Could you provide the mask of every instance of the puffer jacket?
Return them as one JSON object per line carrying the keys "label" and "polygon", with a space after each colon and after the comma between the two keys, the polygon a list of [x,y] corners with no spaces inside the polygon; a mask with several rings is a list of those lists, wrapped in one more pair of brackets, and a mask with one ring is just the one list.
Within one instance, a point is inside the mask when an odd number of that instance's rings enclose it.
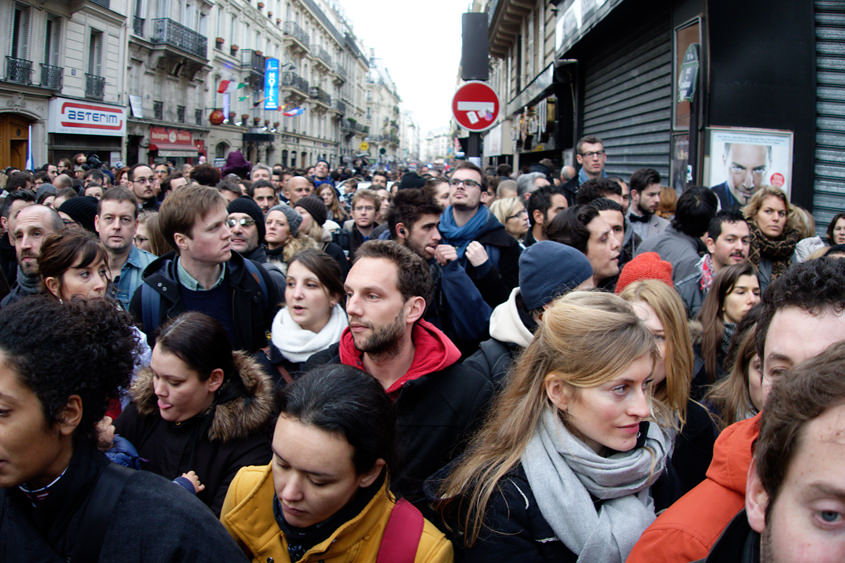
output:
{"label": "puffer jacket", "polygon": [[187,471],[194,470],[206,488],[196,496],[219,515],[229,484],[239,469],[244,466],[267,463],[271,459],[270,437],[272,417],[274,406],[272,381],[254,360],[244,353],[235,351],[234,358],[241,385],[223,383],[211,408],[184,422],[176,423],[165,421],[160,417],[153,387],[153,372],[149,368],[139,373],[132,385],[133,401],[115,423],[117,433],[129,440],[136,448],[140,456],[148,461],[141,467],[172,480]]}
{"label": "puffer jacket", "polygon": [[[273,510],[274,489],[271,464],[260,466],[243,468],[232,481],[222,509],[221,520],[224,526],[253,561],[263,563],[270,561],[285,563],[290,561],[286,540],[275,518]],[[299,562],[345,563],[375,561],[380,547],[385,527],[395,504],[395,500],[384,484],[361,512],[337,528],[328,538],[309,549]],[[451,562],[454,558],[451,544],[435,526],[426,520],[422,532],[414,561],[418,563],[429,562]]]}

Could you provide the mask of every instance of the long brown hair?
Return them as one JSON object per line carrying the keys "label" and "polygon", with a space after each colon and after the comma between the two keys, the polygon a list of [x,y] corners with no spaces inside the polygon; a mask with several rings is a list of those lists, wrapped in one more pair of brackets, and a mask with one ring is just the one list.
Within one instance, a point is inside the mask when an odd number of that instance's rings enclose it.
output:
{"label": "long brown hair", "polygon": [[499,482],[519,461],[538,424],[544,409],[554,408],[544,389],[547,377],[559,378],[575,389],[595,387],[608,381],[630,366],[631,362],[647,353],[656,358],[656,348],[652,335],[634,313],[630,305],[617,296],[606,293],[575,291],[557,300],[545,313],[533,340],[519,358],[505,387],[493,405],[483,426],[473,439],[463,460],[444,482],[439,492],[441,510],[458,509],[467,545],[472,545],[478,538],[489,501]]}
{"label": "long brown hair", "polygon": [[708,383],[712,383],[716,380],[718,356],[724,331],[723,308],[726,296],[732,291],[738,279],[743,275],[757,276],[751,263],[744,262],[726,267],[719,271],[714,278],[710,290],[703,303],[697,318],[701,323],[702,329],[701,351]]}

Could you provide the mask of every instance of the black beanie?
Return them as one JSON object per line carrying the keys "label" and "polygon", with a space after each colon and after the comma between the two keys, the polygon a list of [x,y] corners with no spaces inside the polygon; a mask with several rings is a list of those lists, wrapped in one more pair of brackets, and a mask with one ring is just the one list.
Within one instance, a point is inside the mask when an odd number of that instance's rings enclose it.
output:
{"label": "black beanie", "polygon": [[230,202],[227,208],[228,213],[245,213],[255,220],[258,231],[259,245],[265,244],[265,220],[261,209],[255,201],[247,197],[240,197]]}
{"label": "black beanie", "polygon": [[309,195],[298,200],[294,205],[294,207],[302,207],[309,213],[317,224],[321,226],[325,223],[328,217],[328,211],[322,199],[313,195]]}
{"label": "black beanie", "polygon": [[81,226],[90,232],[96,234],[95,223],[95,218],[97,214],[98,200],[91,196],[80,196],[74,197],[67,200],[59,207],[57,211],[65,213]]}

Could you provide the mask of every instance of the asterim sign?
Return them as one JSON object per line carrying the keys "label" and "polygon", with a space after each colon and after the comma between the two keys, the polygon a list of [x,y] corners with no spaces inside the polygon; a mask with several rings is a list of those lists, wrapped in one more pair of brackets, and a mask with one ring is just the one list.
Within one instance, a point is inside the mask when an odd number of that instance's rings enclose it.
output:
{"label": "asterim sign", "polygon": [[126,109],[122,107],[65,98],[55,98],[49,101],[48,112],[48,133],[60,133],[107,136],[124,136],[126,129]]}

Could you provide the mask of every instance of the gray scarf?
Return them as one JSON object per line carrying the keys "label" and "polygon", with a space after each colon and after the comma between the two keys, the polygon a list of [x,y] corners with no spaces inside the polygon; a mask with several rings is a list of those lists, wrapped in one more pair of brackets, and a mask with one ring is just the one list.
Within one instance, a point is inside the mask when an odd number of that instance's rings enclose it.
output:
{"label": "gray scarf", "polygon": [[38,274],[32,275],[25,274],[18,265],[16,277],[16,280],[21,292],[26,295],[33,295],[40,292],[40,277]]}
{"label": "gray scarf", "polygon": [[[564,425],[556,409],[548,408],[543,413],[540,423],[521,458],[521,462],[541,512],[559,539],[583,562],[622,563],[642,533],[655,518],[653,503],[648,490],[661,474],[671,450],[671,439],[654,423],[650,424],[644,447],[603,457],[572,435]],[[597,511],[593,498],[603,501]]]}

